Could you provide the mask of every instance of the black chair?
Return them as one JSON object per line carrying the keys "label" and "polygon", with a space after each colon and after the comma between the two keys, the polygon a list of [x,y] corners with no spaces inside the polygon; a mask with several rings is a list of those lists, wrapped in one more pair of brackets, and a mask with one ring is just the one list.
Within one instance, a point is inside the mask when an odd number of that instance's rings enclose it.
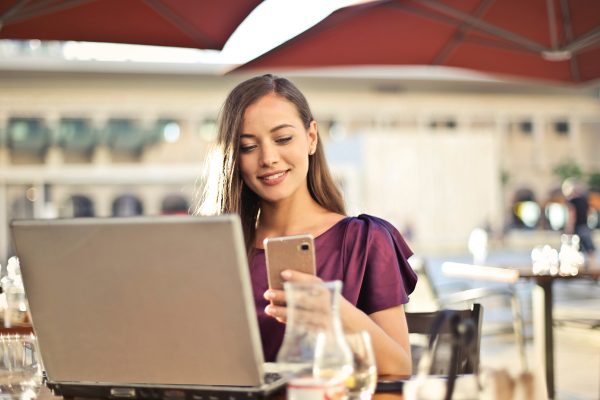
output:
{"label": "black chair", "polygon": [[[429,374],[447,375],[450,370],[450,363],[452,344],[457,338],[458,332],[458,351],[456,359],[456,370],[458,374],[468,374],[478,372],[480,355],[481,331],[483,316],[483,307],[476,302],[470,309],[458,310],[452,310],[453,316],[459,320],[458,326],[453,324],[453,318],[446,318],[439,329],[437,338],[432,349],[433,358]],[[407,321],[409,332],[427,336],[428,340],[435,320],[439,318],[439,314],[449,310],[442,310],[431,312],[406,312]],[[411,349],[413,365],[414,372],[426,347],[411,345]],[[460,340],[460,335],[470,335],[465,341]],[[458,330],[453,334],[453,329]],[[468,326],[469,332],[466,332]]]}

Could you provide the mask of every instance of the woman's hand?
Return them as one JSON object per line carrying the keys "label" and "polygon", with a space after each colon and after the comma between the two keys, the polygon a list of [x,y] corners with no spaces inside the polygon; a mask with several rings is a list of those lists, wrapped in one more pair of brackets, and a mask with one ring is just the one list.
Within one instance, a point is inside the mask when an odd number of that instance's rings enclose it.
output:
{"label": "woman's hand", "polygon": [[[278,321],[285,324],[287,320],[287,311],[285,294],[284,290],[269,289],[263,295],[265,299],[270,301],[273,303],[268,305],[265,309],[266,314],[273,317]],[[317,276],[288,269],[281,272],[282,279],[287,282],[321,282],[322,280]]]}

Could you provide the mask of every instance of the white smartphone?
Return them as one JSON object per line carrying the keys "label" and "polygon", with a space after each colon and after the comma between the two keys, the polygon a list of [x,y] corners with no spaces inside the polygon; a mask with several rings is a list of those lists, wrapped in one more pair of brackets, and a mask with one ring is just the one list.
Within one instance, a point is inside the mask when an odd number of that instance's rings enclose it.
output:
{"label": "white smartphone", "polygon": [[267,270],[269,287],[273,289],[283,290],[283,281],[281,278],[281,272],[286,269],[290,269],[314,275],[316,274],[316,266],[314,244],[314,239],[312,235],[308,234],[299,235],[267,238],[263,241],[265,252]]}

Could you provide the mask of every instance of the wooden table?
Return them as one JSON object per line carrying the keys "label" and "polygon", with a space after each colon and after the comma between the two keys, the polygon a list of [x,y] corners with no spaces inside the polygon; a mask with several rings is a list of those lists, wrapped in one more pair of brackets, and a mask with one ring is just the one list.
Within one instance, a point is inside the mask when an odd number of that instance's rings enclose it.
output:
{"label": "wooden table", "polygon": [[26,323],[20,324],[15,324],[9,328],[4,327],[4,324],[2,320],[0,320],[0,334],[4,335],[15,334],[22,334],[20,335],[32,334],[33,330],[31,324]]}
{"label": "wooden table", "polygon": [[553,319],[553,283],[558,280],[562,281],[587,279],[594,280],[600,279],[600,271],[580,271],[576,276],[550,275],[537,275],[533,274],[531,266],[521,267],[501,267],[485,266],[455,263],[445,263],[443,273],[448,276],[509,283],[514,284],[520,279],[532,281],[535,285],[532,292],[532,307],[534,332],[533,339],[537,364],[545,367],[545,378],[548,398],[553,399],[555,395],[554,364]]}

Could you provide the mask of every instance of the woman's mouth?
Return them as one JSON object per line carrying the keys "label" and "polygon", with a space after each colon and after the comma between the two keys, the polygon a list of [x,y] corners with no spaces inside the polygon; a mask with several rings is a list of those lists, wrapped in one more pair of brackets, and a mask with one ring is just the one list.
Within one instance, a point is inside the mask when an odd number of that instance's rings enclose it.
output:
{"label": "woman's mouth", "polygon": [[263,183],[270,186],[279,184],[280,183],[285,179],[288,173],[287,169],[286,171],[277,172],[272,174],[266,175],[264,175],[258,178],[263,182]]}

